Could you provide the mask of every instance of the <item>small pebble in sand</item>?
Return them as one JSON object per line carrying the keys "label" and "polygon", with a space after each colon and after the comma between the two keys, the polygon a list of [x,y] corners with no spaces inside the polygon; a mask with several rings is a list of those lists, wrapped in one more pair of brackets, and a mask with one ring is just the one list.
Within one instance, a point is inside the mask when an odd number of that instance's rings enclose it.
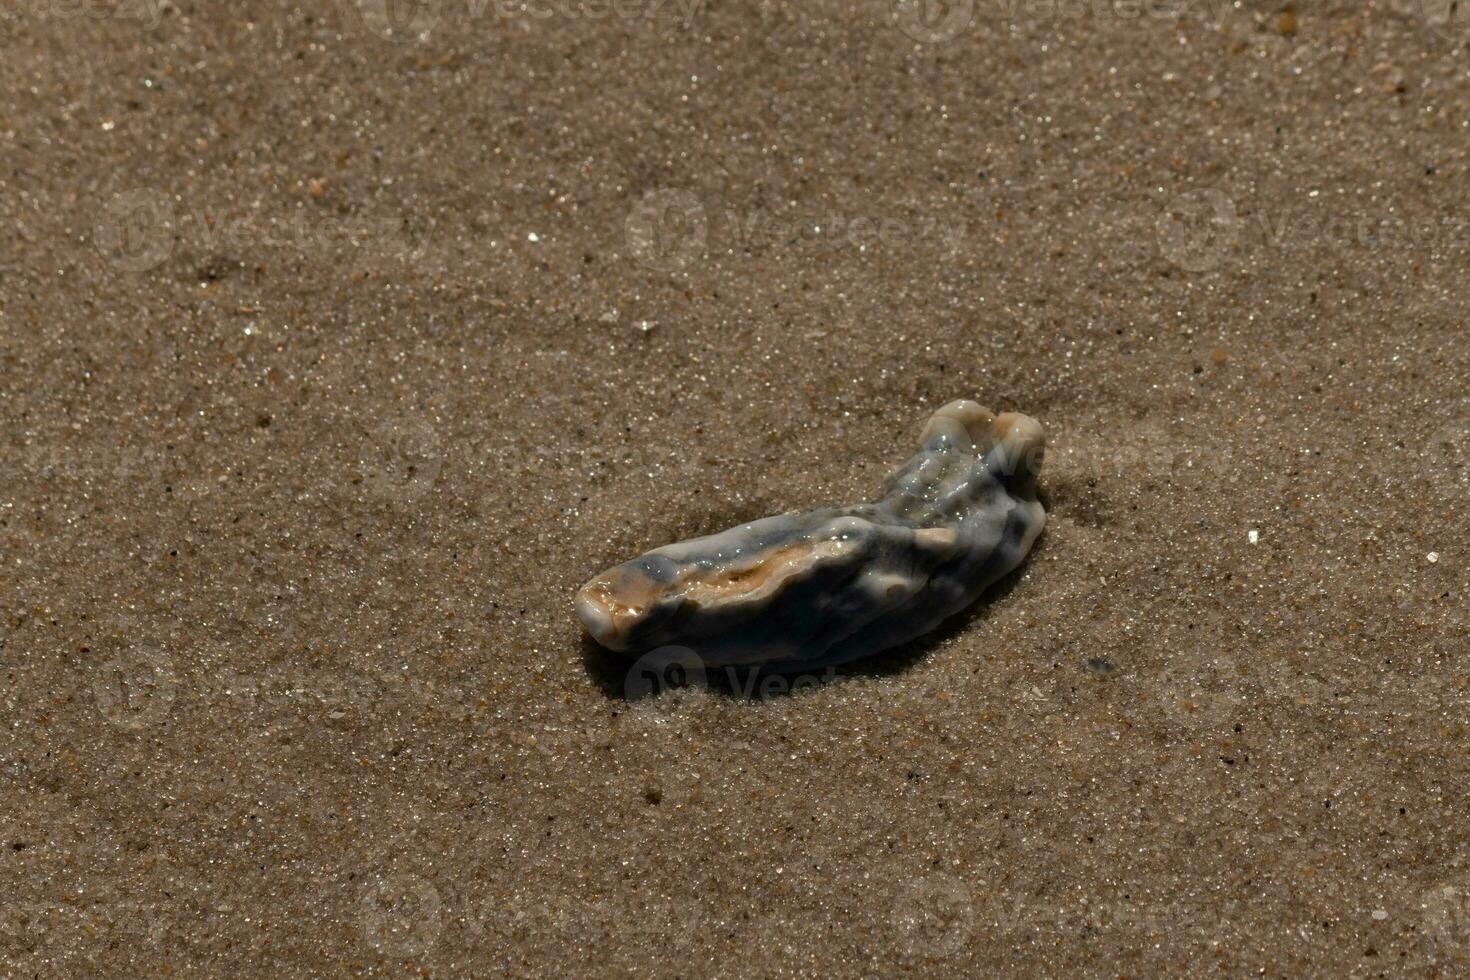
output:
{"label": "small pebble in sand", "polygon": [[1440,557],[1437,552],[1430,552],[1427,556],[1428,562],[1432,564],[1438,563]]}
{"label": "small pebble in sand", "polygon": [[1250,529],[1247,536],[1250,544],[1256,544],[1259,540],[1259,531],[1256,529]]}
{"label": "small pebble in sand", "polygon": [[791,513],[747,523],[716,534],[659,548],[598,575],[578,592],[575,609],[591,636],[609,649],[653,658],[694,659],[704,667],[738,665],[825,666],[858,658],[913,639],[973,603],[987,587],[1019,566],[1045,524],[1046,516],[1035,483],[1044,453],[1044,431],[1034,419],[1015,413],[995,415],[973,401],[951,401],[932,416],[919,439],[919,451],[888,480],[886,496],[875,503]]}

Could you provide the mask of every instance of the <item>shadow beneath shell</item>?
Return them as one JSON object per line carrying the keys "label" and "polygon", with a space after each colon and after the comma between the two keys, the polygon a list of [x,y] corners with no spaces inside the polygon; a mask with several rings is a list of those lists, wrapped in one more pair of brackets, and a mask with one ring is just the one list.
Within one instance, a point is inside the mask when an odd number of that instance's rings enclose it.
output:
{"label": "shadow beneath shell", "polygon": [[604,649],[584,634],[582,641],[583,662],[589,676],[608,699],[634,703],[669,691],[690,688],[704,688],[737,700],[758,701],[800,693],[846,679],[885,677],[905,672],[924,660],[934,648],[986,620],[994,604],[1008,596],[1035,555],[1045,547],[1047,535],[1042,533],[1021,565],[991,586],[975,603],[944,621],[937,629],[902,644],[855,661],[827,666],[792,663],[739,667],[705,667],[694,651],[671,648],[635,659]]}

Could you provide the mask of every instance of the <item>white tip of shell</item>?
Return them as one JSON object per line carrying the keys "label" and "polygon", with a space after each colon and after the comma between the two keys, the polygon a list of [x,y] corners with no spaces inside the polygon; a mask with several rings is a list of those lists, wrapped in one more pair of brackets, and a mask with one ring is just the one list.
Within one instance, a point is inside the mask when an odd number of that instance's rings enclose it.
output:
{"label": "white tip of shell", "polygon": [[929,439],[941,432],[953,433],[956,427],[965,434],[964,442],[968,442],[969,446],[964,446],[956,435],[952,437],[963,451],[973,453],[986,451],[994,442],[992,427],[995,417],[990,410],[971,400],[962,399],[950,402],[936,411],[930,419],[921,438],[921,445],[927,444]]}
{"label": "white tip of shell", "polygon": [[601,645],[615,651],[626,650],[625,640],[618,629],[611,613],[605,605],[592,596],[586,587],[578,592],[575,601],[575,610],[590,636]]}

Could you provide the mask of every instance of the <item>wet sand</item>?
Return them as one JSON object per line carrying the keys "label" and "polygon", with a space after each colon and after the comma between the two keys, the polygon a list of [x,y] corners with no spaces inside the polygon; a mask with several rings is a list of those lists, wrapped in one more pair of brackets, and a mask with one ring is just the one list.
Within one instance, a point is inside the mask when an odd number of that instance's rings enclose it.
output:
{"label": "wet sand", "polygon": [[[890,4],[492,5],[74,4],[28,0],[0,6],[0,397],[7,464],[0,472],[2,965],[13,976],[546,976],[1450,974],[1470,962],[1469,402],[1466,32],[1426,5],[958,4],[927,19]],[[1047,428],[1047,530],[1022,570],[931,638],[828,676],[650,682],[587,642],[570,606],[582,581],[647,548],[785,510],[872,498],[936,406],[961,396],[1034,416]]]}

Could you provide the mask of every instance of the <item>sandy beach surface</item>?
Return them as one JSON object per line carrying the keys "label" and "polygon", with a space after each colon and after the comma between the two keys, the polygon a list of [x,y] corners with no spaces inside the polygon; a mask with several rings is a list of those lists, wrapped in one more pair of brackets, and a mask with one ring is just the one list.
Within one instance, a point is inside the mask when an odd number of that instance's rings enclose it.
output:
{"label": "sandy beach surface", "polygon": [[[1122,0],[788,3],[731,0],[280,2],[0,0],[0,691],[0,971],[6,976],[846,976],[1452,975],[1470,968],[1470,385],[1469,27],[1436,1],[1240,3]],[[587,641],[570,605],[581,582],[645,549],[789,509],[872,499],[938,405],[962,397],[1035,416],[1047,428],[1046,531],[1022,570],[931,638],[832,674],[741,683],[646,680]]]}

